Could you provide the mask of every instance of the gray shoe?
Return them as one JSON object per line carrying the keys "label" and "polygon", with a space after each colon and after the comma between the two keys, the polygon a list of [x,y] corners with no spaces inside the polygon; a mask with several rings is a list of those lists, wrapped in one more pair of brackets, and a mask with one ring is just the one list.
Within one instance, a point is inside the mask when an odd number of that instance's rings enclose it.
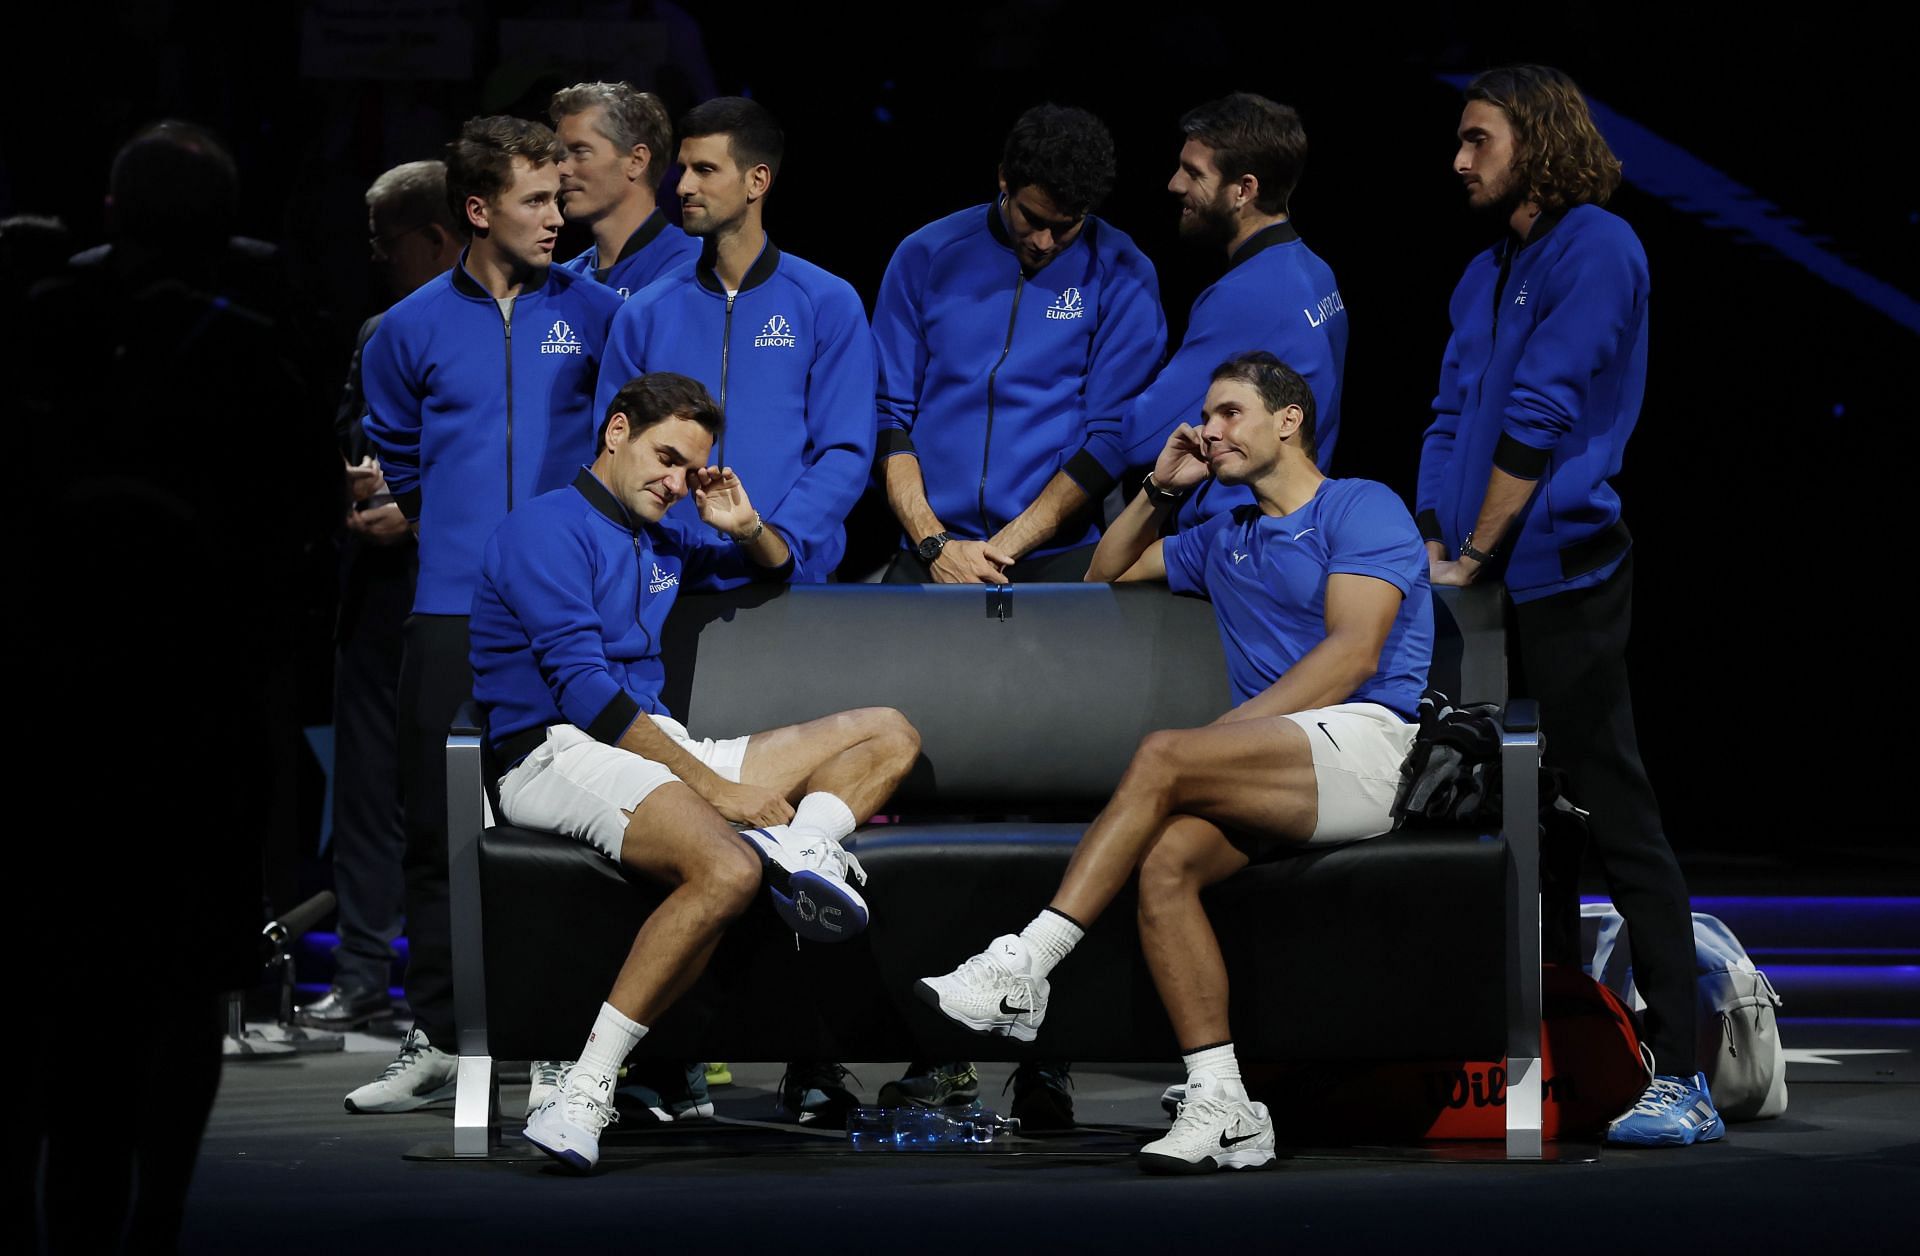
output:
{"label": "gray shoe", "polygon": [[407,1034],[396,1057],[377,1079],[350,1092],[345,1099],[346,1111],[357,1113],[393,1113],[410,1111],[438,1102],[453,1099],[457,1091],[457,1056],[434,1048],[423,1032],[416,1028]]}
{"label": "gray shoe", "polygon": [[347,988],[335,985],[323,996],[299,1008],[295,1014],[295,1022],[307,1027],[338,1032],[359,1028],[392,1015],[392,1003],[387,990],[364,990]]}

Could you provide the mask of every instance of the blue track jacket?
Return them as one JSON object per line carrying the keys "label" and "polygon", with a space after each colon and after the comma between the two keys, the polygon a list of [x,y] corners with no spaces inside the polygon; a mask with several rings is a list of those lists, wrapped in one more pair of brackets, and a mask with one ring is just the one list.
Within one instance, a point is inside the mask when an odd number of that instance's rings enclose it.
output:
{"label": "blue track jacket", "polygon": [[590,279],[616,290],[622,299],[628,298],[675,269],[692,264],[700,254],[700,243],[667,220],[663,212],[657,207],[628,239],[611,265],[596,267],[596,248],[591,248],[562,265],[569,272]]}
{"label": "blue track jacket", "polygon": [[492,296],[469,274],[462,263],[401,300],[386,315],[362,355],[362,380],[368,409],[363,426],[399,505],[419,526],[419,571],[413,610],[425,614],[466,615],[471,605],[484,542],[515,505],[568,483],[575,469],[592,454],[597,423],[590,405],[610,322],[621,303],[616,293],[555,268],[515,299],[510,323]]}
{"label": "blue track jacket", "polygon": [[[1027,508],[1062,468],[1098,502],[1124,468],[1119,440],[1126,403],[1147,383],[1165,350],[1166,330],[1154,267],[1124,232],[1090,215],[1075,242],[1034,275],[1024,275],[997,202],[952,214],[911,234],[894,253],[876,301],[873,330],[879,370],[878,413],[880,456],[914,453],[920,461],[930,507],[953,536],[984,541]],[[1044,556],[1098,539],[1098,521],[1057,534],[1031,556]]]}
{"label": "blue track jacket", "polygon": [[[670,518],[652,526],[638,522],[589,469],[581,468],[571,486],[536,497],[509,516],[487,542],[469,627],[475,698],[488,709],[488,737],[502,747],[518,735],[559,723],[571,723],[601,741],[615,744],[641,713],[669,714],[660,699],[665,670],[660,656],[661,631],[682,585],[721,565],[735,565],[736,546],[699,521],[690,526]],[[764,578],[781,579],[788,570],[762,570]]]}
{"label": "blue track jacket", "polygon": [[[844,520],[863,490],[871,467],[874,438],[874,371],[872,341],[861,300],[847,282],[779,249],[769,240],[734,297],[727,294],[706,251],[692,268],[675,271],[630,299],[613,322],[595,410],[603,416],[621,385],[654,370],[681,373],[704,383],[726,412],[726,430],[713,449],[712,464],[733,466],[766,524],[779,530],[795,556],[794,582],[824,582],[845,553]],[[745,576],[706,574],[695,587],[715,590],[745,584]],[[697,514],[689,498],[674,506],[675,518],[697,523]]]}
{"label": "blue track jacket", "polygon": [[[1125,465],[1149,467],[1179,423],[1202,424],[1201,412],[1213,369],[1234,355],[1264,348],[1304,377],[1316,401],[1316,462],[1323,472],[1330,467],[1340,427],[1342,383],[1349,328],[1345,305],[1331,268],[1306,246],[1289,220],[1272,225],[1245,241],[1232,257],[1226,273],[1196,297],[1182,344],[1148,387],[1133,401],[1124,421]],[[1253,500],[1250,490],[1207,482],[1183,506],[1176,521],[1182,530]]]}
{"label": "blue track jacket", "polygon": [[1451,296],[1452,328],[1420,464],[1416,515],[1424,536],[1455,551],[1477,522],[1492,467],[1541,484],[1499,544],[1506,585],[1516,603],[1597,584],[1612,574],[1631,545],[1609,477],[1617,473],[1640,411],[1646,376],[1649,280],[1645,251],[1627,223],[1597,205],[1580,205],[1560,215],[1541,214],[1524,244],[1512,236],[1474,258]]}

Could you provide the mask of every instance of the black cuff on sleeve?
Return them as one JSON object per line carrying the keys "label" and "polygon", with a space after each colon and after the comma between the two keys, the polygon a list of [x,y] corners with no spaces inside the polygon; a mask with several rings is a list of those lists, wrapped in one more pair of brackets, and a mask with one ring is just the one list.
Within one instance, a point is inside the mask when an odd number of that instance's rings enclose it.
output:
{"label": "black cuff on sleeve", "polygon": [[416,521],[420,518],[421,504],[421,491],[417,487],[409,491],[394,495],[394,501],[401,509],[405,518],[411,521]]}
{"label": "black cuff on sleeve", "polygon": [[882,428],[878,433],[876,443],[876,461],[880,461],[897,454],[917,452],[909,432],[899,428]]}
{"label": "black cuff on sleeve", "polygon": [[1493,462],[1495,467],[1518,478],[1537,481],[1546,471],[1550,458],[1550,450],[1536,449],[1517,440],[1509,434],[1503,433],[1494,451]]}
{"label": "black cuff on sleeve", "polygon": [[616,744],[640,713],[637,702],[624,691],[615,696],[585,730],[592,738],[607,744]]}
{"label": "black cuff on sleeve", "polygon": [[1416,516],[1415,523],[1423,540],[1445,543],[1436,512],[1432,507],[1420,511]]}
{"label": "black cuff on sleeve", "polygon": [[1109,474],[1089,450],[1082,448],[1061,469],[1082,488],[1094,502],[1098,502],[1104,499],[1117,483],[1116,478]]}

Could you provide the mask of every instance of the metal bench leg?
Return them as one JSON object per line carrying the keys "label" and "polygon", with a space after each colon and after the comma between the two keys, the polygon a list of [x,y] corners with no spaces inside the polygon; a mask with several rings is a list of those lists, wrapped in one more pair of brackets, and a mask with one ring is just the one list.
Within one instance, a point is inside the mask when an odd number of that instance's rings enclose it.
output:
{"label": "metal bench leg", "polygon": [[495,1120],[498,1113],[498,1076],[491,1056],[462,1054],[458,1062],[454,1139],[454,1155],[458,1158],[485,1158],[497,1143]]}
{"label": "metal bench leg", "polygon": [[1508,850],[1507,1037],[1506,1148],[1508,1159],[1537,1160],[1543,1157],[1542,1005],[1538,777],[1541,750],[1537,721],[1523,719],[1502,734],[1503,836]]}

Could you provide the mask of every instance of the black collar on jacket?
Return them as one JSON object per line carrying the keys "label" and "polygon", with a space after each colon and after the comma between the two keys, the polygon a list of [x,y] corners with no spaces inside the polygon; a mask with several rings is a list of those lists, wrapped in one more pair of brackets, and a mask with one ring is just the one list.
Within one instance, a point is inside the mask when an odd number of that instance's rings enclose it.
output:
{"label": "black collar on jacket", "polygon": [[1298,240],[1299,235],[1289,219],[1270,225],[1248,238],[1230,257],[1228,269],[1232,269],[1268,248]]}
{"label": "black collar on jacket", "polygon": [[639,252],[660,235],[668,224],[664,214],[657,206],[628,238],[614,261],[601,265],[596,251],[596,273],[603,274],[614,266]]}
{"label": "black collar on jacket", "polygon": [[[744,276],[738,291],[743,293],[762,284],[771,278],[777,268],[781,254],[769,235],[762,250]],[[717,247],[713,237],[707,237],[703,242],[702,250],[695,272],[698,283],[711,292],[725,296],[726,289],[716,272]]]}
{"label": "black collar on jacket", "polygon": [[[463,295],[479,300],[498,301],[467,270],[466,263],[470,246],[460,254],[458,263],[452,272],[452,282],[455,289]],[[525,287],[517,296],[527,296],[546,287],[551,267],[540,269],[538,280]]]}
{"label": "black collar on jacket", "polygon": [[576,475],[573,486],[597,512],[630,533],[637,534],[643,529],[627,509],[593,473],[590,468],[583,467]]}

